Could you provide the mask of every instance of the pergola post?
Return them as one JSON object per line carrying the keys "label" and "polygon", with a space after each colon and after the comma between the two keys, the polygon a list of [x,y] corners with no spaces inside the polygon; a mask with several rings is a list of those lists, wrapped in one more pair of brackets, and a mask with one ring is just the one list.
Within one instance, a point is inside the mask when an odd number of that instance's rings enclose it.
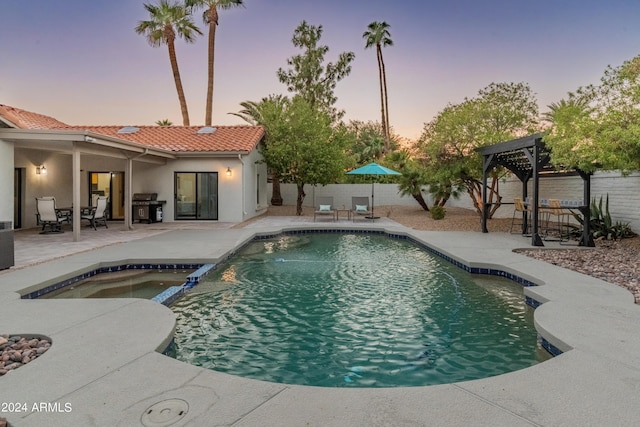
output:
{"label": "pergola post", "polygon": [[532,246],[544,246],[538,230],[539,223],[538,219],[539,213],[539,168],[540,164],[539,153],[539,148],[536,140],[536,142],[533,147],[533,165],[532,163],[533,170],[532,175],[534,180],[533,185],[533,196],[532,200],[533,204],[532,209],[532,240],[531,242]]}
{"label": "pergola post", "polygon": [[590,227],[590,215],[591,211],[590,206],[591,197],[590,188],[590,180],[591,174],[579,170],[577,171],[583,180],[583,205],[580,209],[583,216],[583,231],[581,239],[579,243],[580,246],[595,247],[595,243],[592,237]]}

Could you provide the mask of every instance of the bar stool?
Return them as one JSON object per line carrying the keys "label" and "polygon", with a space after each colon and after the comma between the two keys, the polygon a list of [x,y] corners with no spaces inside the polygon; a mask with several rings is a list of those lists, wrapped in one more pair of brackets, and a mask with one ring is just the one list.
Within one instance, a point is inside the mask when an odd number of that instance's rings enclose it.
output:
{"label": "bar stool", "polygon": [[548,208],[545,209],[546,221],[546,225],[544,235],[544,240],[553,240],[549,238],[550,233],[557,234],[557,240],[561,241],[565,241],[569,240],[570,233],[568,231],[570,227],[569,225],[570,219],[572,214],[564,209],[558,199],[548,199]]}
{"label": "bar stool", "polygon": [[[510,231],[511,234],[520,234],[526,235],[526,234],[530,233],[531,221],[531,209],[530,205],[525,205],[521,198],[514,198],[514,211]],[[515,226],[519,227],[519,232],[515,233],[513,231]],[[525,217],[527,226],[526,230],[524,229]]]}

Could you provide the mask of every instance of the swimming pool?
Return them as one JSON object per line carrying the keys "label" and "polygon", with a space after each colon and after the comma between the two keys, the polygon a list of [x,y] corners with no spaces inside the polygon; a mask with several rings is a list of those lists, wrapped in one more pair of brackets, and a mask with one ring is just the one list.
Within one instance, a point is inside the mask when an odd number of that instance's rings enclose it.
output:
{"label": "swimming pool", "polygon": [[549,357],[537,344],[537,336],[533,323],[533,310],[524,303],[522,286],[501,278],[472,276],[406,240],[390,239],[382,235],[329,233],[325,234],[288,235],[252,242],[172,307],[178,319],[175,341],[175,357],[188,363],[232,374],[274,382],[336,387],[389,387],[440,384],[488,377],[532,366]]}
{"label": "swimming pool", "polygon": [[40,298],[60,299],[65,298],[138,298],[151,299],[172,287],[184,284],[189,274],[193,273],[193,269],[158,270],[154,269],[136,270],[123,270],[93,275],[84,279],[41,295]]}

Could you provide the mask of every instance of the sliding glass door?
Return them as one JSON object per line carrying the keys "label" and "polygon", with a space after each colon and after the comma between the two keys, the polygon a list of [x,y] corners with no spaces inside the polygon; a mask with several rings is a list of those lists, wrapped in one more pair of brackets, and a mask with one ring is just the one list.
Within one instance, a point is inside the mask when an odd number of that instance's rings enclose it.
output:
{"label": "sliding glass door", "polygon": [[175,172],[175,219],[218,220],[218,172]]}

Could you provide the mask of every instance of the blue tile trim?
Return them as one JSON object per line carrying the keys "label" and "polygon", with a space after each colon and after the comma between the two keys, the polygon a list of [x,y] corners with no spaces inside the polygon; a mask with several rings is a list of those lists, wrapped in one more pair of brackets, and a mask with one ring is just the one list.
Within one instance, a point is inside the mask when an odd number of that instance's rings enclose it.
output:
{"label": "blue tile trim", "polygon": [[200,263],[176,263],[172,264],[154,263],[145,263],[141,264],[124,264],[115,266],[103,267],[83,273],[79,275],[45,287],[21,296],[21,299],[36,299],[49,293],[92,277],[98,274],[128,270],[156,270],[179,269],[198,269],[204,265]]}
{"label": "blue tile trim", "polygon": [[538,340],[539,342],[542,347],[543,348],[554,357],[555,357],[562,354],[563,352],[543,337],[539,335]]}
{"label": "blue tile trim", "polygon": [[186,289],[190,289],[198,284],[202,278],[209,274],[209,272],[216,268],[216,264],[205,264],[193,273],[187,276],[187,282],[182,286]]}
{"label": "blue tile trim", "polygon": [[152,301],[157,302],[166,306],[168,306],[182,296],[185,292],[184,284],[181,286],[173,286],[168,288],[161,293],[152,298]]}
{"label": "blue tile trim", "polygon": [[168,343],[167,347],[163,350],[161,354],[175,358],[175,339],[172,337],[171,341]]}

